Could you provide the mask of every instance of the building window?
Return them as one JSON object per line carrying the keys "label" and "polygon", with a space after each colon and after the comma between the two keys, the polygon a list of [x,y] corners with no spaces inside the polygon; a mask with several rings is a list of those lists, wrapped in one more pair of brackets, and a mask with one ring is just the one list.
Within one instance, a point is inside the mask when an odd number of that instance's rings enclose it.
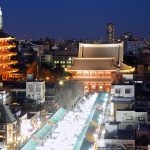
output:
{"label": "building window", "polygon": [[126,120],[133,120],[133,116],[126,116]]}
{"label": "building window", "polygon": [[37,92],[41,92],[41,87],[37,85],[35,88],[36,93]]}
{"label": "building window", "polygon": [[119,89],[115,89],[115,93],[118,94],[122,93],[121,92],[121,90]]}
{"label": "building window", "polygon": [[4,130],[5,129],[5,125],[0,125],[0,130]]}
{"label": "building window", "polygon": [[138,117],[138,121],[145,121],[145,117]]}
{"label": "building window", "polygon": [[33,85],[28,85],[27,90],[29,92],[33,92]]}
{"label": "building window", "polygon": [[138,117],[138,120],[139,124],[145,124],[145,117]]}
{"label": "building window", "polygon": [[68,64],[71,64],[71,61],[67,61]]}
{"label": "building window", "polygon": [[131,93],[131,89],[125,89],[125,94],[130,94]]}

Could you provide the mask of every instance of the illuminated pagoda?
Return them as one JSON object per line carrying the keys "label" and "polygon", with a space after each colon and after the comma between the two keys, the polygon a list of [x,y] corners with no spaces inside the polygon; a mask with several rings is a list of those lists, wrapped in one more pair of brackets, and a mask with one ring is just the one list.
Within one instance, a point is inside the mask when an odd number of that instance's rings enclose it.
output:
{"label": "illuminated pagoda", "polygon": [[73,59],[73,63],[72,67],[67,69],[73,76],[73,79],[79,80],[83,81],[84,85],[84,91],[86,92],[99,91],[103,89],[109,92],[111,84],[115,82],[121,81],[123,72],[124,73],[132,73],[134,70],[134,68],[127,65],[123,63],[123,43],[109,44],[86,44],[80,43],[79,46],[79,50],[78,57]]}
{"label": "illuminated pagoda", "polygon": [[2,12],[0,7],[0,80],[10,80],[8,79],[13,78],[13,73],[18,71],[18,69],[15,69],[11,67],[12,64],[16,64],[18,62],[15,60],[11,60],[11,57],[16,55],[18,53],[14,52],[11,52],[11,49],[16,47],[14,43],[13,45],[13,40],[16,38],[11,37],[11,36],[4,32],[3,33],[2,27],[3,29],[3,25]]}

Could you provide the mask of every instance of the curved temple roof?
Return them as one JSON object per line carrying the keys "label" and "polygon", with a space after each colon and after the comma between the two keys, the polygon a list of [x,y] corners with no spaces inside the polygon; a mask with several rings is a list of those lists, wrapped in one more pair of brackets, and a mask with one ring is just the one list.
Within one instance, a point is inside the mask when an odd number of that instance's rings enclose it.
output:
{"label": "curved temple roof", "polygon": [[83,70],[92,70],[115,71],[120,70],[118,71],[125,72],[133,72],[134,70],[134,68],[127,65],[123,63],[123,43],[111,44],[84,44],[80,43],[79,48],[79,52],[78,57],[73,59],[73,66],[67,69],[70,73],[71,72]]}

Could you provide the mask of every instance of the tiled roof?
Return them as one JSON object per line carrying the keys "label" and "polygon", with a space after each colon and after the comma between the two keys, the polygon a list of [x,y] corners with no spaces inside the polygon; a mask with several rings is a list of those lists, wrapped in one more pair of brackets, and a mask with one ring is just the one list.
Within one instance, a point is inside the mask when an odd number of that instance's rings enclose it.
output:
{"label": "tiled roof", "polygon": [[15,117],[14,117],[9,108],[5,105],[0,105],[0,123],[12,123],[16,121]]}
{"label": "tiled roof", "polygon": [[114,58],[85,58],[79,59],[81,58],[75,58],[73,61],[73,66],[68,70],[115,70],[117,67],[114,66],[115,62]]}
{"label": "tiled roof", "polygon": [[121,62],[120,61],[120,66],[117,66],[117,64],[114,58],[112,57],[108,58],[74,58],[73,61],[73,66],[68,69],[69,70],[110,70],[108,71],[113,70],[111,71],[119,69],[120,70],[127,70],[131,69],[131,67]]}
{"label": "tiled roof", "polygon": [[120,62],[121,61],[123,61],[123,43],[111,44],[84,44],[80,43],[79,48],[79,53],[78,57],[83,58],[103,58],[101,57],[109,58],[114,57],[117,61],[119,55]]}

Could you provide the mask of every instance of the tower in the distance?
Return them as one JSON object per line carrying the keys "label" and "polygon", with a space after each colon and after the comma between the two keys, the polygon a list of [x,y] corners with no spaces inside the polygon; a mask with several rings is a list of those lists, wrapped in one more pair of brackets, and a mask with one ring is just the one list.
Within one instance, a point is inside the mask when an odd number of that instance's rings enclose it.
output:
{"label": "tower in the distance", "polygon": [[11,66],[17,63],[17,61],[15,60],[11,60],[12,57],[16,55],[17,55],[17,53],[12,51],[12,49],[16,47],[16,46],[13,41],[14,41],[15,38],[12,37],[8,34],[4,32],[3,31],[3,24],[2,11],[0,7],[0,80],[10,80],[8,79],[13,78],[13,73],[18,71],[18,69],[11,68],[13,67]]}
{"label": "tower in the distance", "polygon": [[2,13],[1,6],[0,9],[0,30],[2,30],[3,26],[3,22]]}
{"label": "tower in the distance", "polygon": [[106,39],[107,43],[115,43],[115,27],[113,23],[108,23],[106,26]]}

